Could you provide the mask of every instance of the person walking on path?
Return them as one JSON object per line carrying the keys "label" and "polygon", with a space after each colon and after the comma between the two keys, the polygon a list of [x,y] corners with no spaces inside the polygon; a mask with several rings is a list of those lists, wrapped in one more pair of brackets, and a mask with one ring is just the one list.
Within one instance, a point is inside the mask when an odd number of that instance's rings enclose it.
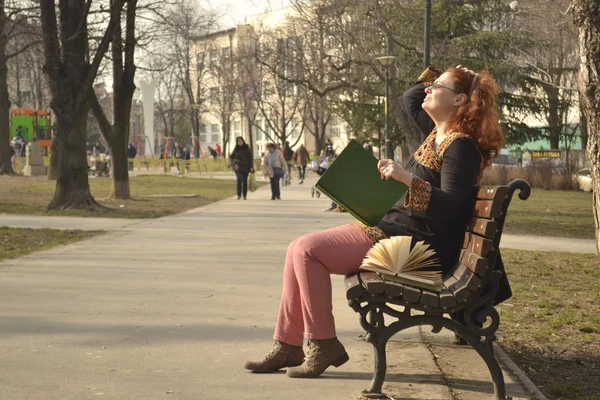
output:
{"label": "person walking on path", "polygon": [[177,175],[181,175],[181,167],[180,162],[183,158],[183,150],[180,145],[179,143],[175,143],[175,144],[172,155],[176,159]]}
{"label": "person walking on path", "polygon": [[[424,241],[432,246],[440,260],[442,272],[448,271],[456,263],[475,199],[472,194],[485,168],[491,165],[491,159],[503,145],[504,137],[500,128],[495,98],[499,89],[489,73],[483,71],[478,74],[460,66],[448,69],[442,76],[430,67],[421,75],[418,82],[404,94],[405,107],[418,126],[429,135],[404,168],[393,160],[381,159],[377,166],[382,179],[392,179],[406,184],[410,189],[374,227],[353,223],[319,232],[311,233],[296,239],[288,246],[283,274],[283,292],[273,338],[275,342],[273,349],[260,361],[248,361],[244,367],[255,372],[274,372],[287,367],[287,376],[294,378],[317,378],[331,365],[338,367],[348,361],[349,357],[344,347],[337,338],[332,310],[332,292],[330,274],[348,275],[358,272],[363,259],[374,243],[391,236],[408,235],[413,237],[413,245],[418,241]],[[508,282],[504,276],[496,303],[510,297]],[[308,339],[308,351],[306,356],[302,348],[304,338]]]}
{"label": "person walking on path", "polygon": [[286,162],[288,166],[288,170],[290,174],[293,168],[294,151],[293,150],[290,146],[289,141],[286,141],[284,144],[283,151],[283,155]]}
{"label": "person walking on path", "polygon": [[289,173],[287,164],[280,150],[277,150],[274,143],[269,143],[263,160],[263,174],[270,179],[272,195],[271,200],[281,200],[280,193],[280,180],[284,175],[286,171]]}
{"label": "person walking on path", "polygon": [[242,197],[245,201],[247,197],[248,183],[248,176],[250,172],[254,172],[253,163],[253,157],[249,147],[242,137],[236,137],[236,145],[230,156],[234,172],[235,170],[237,181],[237,197],[239,201]]}
{"label": "person walking on path", "polygon": [[336,156],[335,151],[333,148],[333,146],[332,142],[330,138],[326,138],[326,146],[324,150],[323,151],[322,156],[326,158],[330,161],[334,160]]}
{"label": "person walking on path", "polygon": [[300,182],[298,183],[302,184],[305,177],[306,167],[310,157],[308,152],[302,143],[299,148],[294,152],[293,159],[298,169],[298,174]]}
{"label": "person walking on path", "polygon": [[137,151],[133,143],[129,143],[127,150],[128,158],[131,159],[135,158],[137,154]]}

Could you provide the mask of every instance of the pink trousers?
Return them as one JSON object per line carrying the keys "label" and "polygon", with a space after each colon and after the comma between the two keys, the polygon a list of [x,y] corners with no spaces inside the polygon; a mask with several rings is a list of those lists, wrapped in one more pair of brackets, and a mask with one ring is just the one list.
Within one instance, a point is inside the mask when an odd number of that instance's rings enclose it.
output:
{"label": "pink trousers", "polygon": [[283,280],[283,292],[279,310],[274,339],[295,346],[302,346],[304,338],[311,339],[328,339],[336,336],[334,319],[332,311],[332,290],[330,274],[345,275],[357,272],[366,254],[374,244],[359,227],[352,225],[345,225],[323,231],[305,235],[295,240],[289,245],[286,256]]}

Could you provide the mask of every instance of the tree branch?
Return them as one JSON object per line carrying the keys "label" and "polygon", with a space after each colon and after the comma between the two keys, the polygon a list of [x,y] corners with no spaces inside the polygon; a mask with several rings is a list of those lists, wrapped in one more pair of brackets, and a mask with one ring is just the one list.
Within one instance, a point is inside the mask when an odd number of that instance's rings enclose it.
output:
{"label": "tree branch", "polygon": [[60,56],[59,39],[58,34],[57,23],[54,0],[40,0],[40,4],[43,36],[45,60],[44,70],[49,77],[52,85],[53,86],[57,83],[62,63]]}
{"label": "tree branch", "polygon": [[43,43],[40,39],[37,41],[31,42],[24,46],[20,49],[19,50],[12,53],[10,53],[6,55],[6,59],[7,61],[13,58],[18,56],[26,51],[32,47],[36,46]]}
{"label": "tree branch", "polygon": [[[93,82],[95,79],[101,62],[109,46],[112,36],[120,21],[120,16],[123,6],[123,0],[113,0],[114,7],[111,11],[110,20],[102,39],[96,51],[96,53],[84,79],[82,87],[87,88],[92,88]],[[81,99],[87,94],[84,93],[79,94],[77,101]],[[39,0],[42,1],[50,1],[48,0]]]}
{"label": "tree branch", "polygon": [[100,127],[100,130],[105,140],[107,141],[110,148],[113,149],[116,147],[116,143],[114,127],[110,123],[107,118],[93,90],[89,92],[87,97],[90,104],[92,112]]}

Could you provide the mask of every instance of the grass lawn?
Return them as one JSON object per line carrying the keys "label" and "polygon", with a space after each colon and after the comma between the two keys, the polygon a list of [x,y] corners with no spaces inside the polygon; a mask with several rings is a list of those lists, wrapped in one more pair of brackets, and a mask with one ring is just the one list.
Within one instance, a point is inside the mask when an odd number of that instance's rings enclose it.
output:
{"label": "grass lawn", "polygon": [[504,231],[508,233],[578,238],[593,239],[595,230],[594,225],[592,206],[592,194],[579,191],[552,191],[540,189],[533,189],[530,198],[523,202],[515,196],[509,208],[508,215]]}
{"label": "grass lawn", "polygon": [[[116,200],[106,199],[111,189],[111,178],[100,178],[90,179],[91,194],[102,204],[114,210],[105,212],[74,211],[58,212],[48,212],[44,210],[53,196],[56,182],[47,180],[43,177],[12,177],[0,176],[0,213],[47,215],[61,215],[130,218],[154,218],[181,212],[215,202],[236,195],[235,181],[231,180],[185,178],[174,176],[149,175],[130,178],[131,200]],[[178,197],[176,196],[195,195],[195,197]],[[153,197],[166,195],[174,197]]]}
{"label": "grass lawn", "polygon": [[600,261],[596,255],[588,255],[568,253],[550,253],[526,251],[504,250],[502,254],[513,290],[514,296],[498,307],[501,318],[499,342],[512,358],[549,399],[573,399],[600,400]]}
{"label": "grass lawn", "polygon": [[0,227],[0,261],[11,258],[19,257],[34,251],[52,248],[56,246],[81,240],[101,234],[102,231],[52,230],[54,229],[24,229],[18,228]]}

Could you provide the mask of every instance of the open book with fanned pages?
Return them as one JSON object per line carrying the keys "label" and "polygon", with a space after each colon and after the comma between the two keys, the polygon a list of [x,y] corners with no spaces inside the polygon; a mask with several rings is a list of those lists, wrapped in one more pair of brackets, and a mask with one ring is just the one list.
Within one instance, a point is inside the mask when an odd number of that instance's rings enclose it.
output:
{"label": "open book with fanned pages", "polygon": [[316,183],[315,187],[325,194],[360,221],[368,226],[375,226],[381,219],[404,195],[408,189],[406,185],[393,179],[388,180],[382,179],[377,167],[378,161],[373,155],[354,140],[351,141]]}
{"label": "open book with fanned pages", "polygon": [[384,239],[375,244],[369,251],[364,259],[360,269],[379,273],[383,280],[394,281],[434,291],[441,291],[442,287],[442,276],[440,271],[422,270],[423,268],[440,266],[439,259],[435,258],[436,253],[430,246],[422,241],[416,243],[411,251],[412,236],[394,236],[387,239]]}

